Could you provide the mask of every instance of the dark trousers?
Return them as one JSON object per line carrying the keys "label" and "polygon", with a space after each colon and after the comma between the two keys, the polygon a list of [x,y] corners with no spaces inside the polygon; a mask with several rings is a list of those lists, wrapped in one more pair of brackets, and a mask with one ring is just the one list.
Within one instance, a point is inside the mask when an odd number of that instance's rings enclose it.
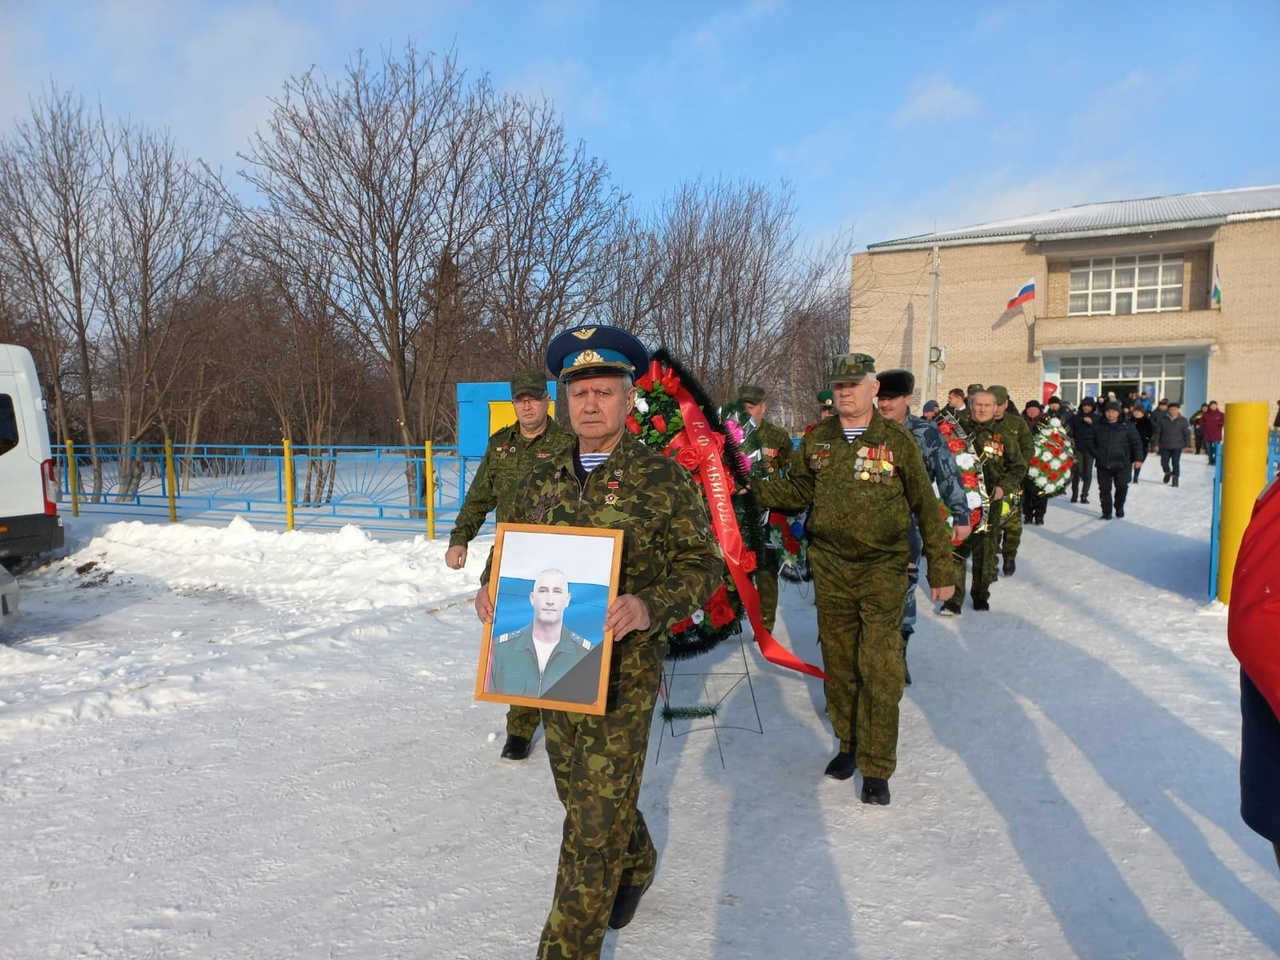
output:
{"label": "dark trousers", "polygon": [[1182,453],[1182,449],[1169,449],[1161,448],[1160,453],[1161,465],[1165,474],[1175,477],[1180,477],[1180,460]]}
{"label": "dark trousers", "polygon": [[[1111,470],[1098,465],[1097,470],[1099,500],[1103,516],[1112,516],[1113,508],[1122,511],[1126,500],[1129,481],[1132,470],[1131,466],[1115,470]],[[1114,487],[1114,504],[1113,501],[1113,485]]]}
{"label": "dark trousers", "polygon": [[1080,451],[1072,471],[1071,485],[1073,498],[1078,497],[1083,480],[1083,494],[1087,499],[1089,491],[1094,467],[1094,457],[1092,453]]}

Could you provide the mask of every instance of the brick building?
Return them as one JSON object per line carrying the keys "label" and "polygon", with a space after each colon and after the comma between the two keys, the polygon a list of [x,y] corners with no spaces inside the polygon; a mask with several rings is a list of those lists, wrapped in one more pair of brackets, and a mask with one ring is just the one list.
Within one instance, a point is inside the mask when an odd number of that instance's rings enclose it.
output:
{"label": "brick building", "polygon": [[[1085,205],[953,231],[871,244],[852,260],[851,348],[875,354],[880,367],[904,366],[917,374],[915,405],[930,397],[943,401],[949,388],[974,382],[1006,384],[1019,408],[1051,381],[1066,401],[1113,391],[1120,398],[1132,390],[1198,407],[1201,402],[1275,401],[1280,391],[1280,185]],[[1005,305],[1030,278],[1035,282],[1035,298],[1010,311]],[[935,358],[936,387],[929,392],[926,358]],[[1221,298],[1214,297],[1216,271]]]}

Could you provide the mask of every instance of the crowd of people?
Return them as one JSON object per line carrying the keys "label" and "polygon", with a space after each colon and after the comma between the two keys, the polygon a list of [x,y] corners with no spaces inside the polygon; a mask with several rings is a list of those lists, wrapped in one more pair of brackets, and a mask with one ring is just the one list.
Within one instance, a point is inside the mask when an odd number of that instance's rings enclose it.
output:
{"label": "crowd of people", "polygon": [[[835,357],[813,422],[796,443],[766,419],[769,395],[762,386],[744,385],[736,401],[748,415],[742,448],[753,464],[751,490],[772,517],[803,514],[825,679],[826,713],[837,743],[823,774],[839,781],[862,775],[858,797],[864,804],[887,806],[897,761],[900,699],[910,682],[905,651],[916,624],[915,587],[923,571],[940,615],[960,616],[968,593],[973,611],[990,611],[993,584],[1014,574],[1023,525],[1043,525],[1049,497],[1068,488],[1065,472],[1048,485],[1040,468],[1045,437],[1062,437],[1061,464],[1071,459],[1070,500],[1089,504],[1095,478],[1101,519],[1123,518],[1129,485],[1137,482],[1147,455],[1159,452],[1164,483],[1178,487],[1182,452],[1193,445],[1214,463],[1222,436],[1222,413],[1210,402],[1189,421],[1177,402],[1084,398],[1076,410],[1056,396],[1017,407],[1004,386],[975,384],[910,412],[915,380],[908,370],[878,370],[873,356],[852,352]],[[543,371],[520,373],[510,382],[517,423],[494,434],[451,537],[445,563],[456,569],[466,564],[467,546],[491,510],[502,520],[531,524],[610,527],[624,530],[619,594],[606,611],[604,626],[615,642],[603,715],[512,707],[502,758],[524,760],[539,721],[565,819],[554,896],[537,952],[540,960],[599,957],[605,930],[627,926],[656,874],[657,852],[636,804],[670,630],[705,604],[724,581],[724,559],[699,488],[685,468],[631,436],[625,426],[636,401],[635,381],[650,362],[643,344],[622,330],[597,324],[564,332],[548,346],[547,367],[565,390],[569,431],[550,421]],[[509,659],[519,660],[522,689],[542,689],[552,657],[540,655],[533,627],[509,636]],[[765,547],[756,567],[763,629],[774,627],[779,558]],[[481,622],[494,622],[487,564],[474,605]],[[979,476],[986,500],[977,511],[970,496]],[[546,630],[545,647],[564,640],[562,627]],[[967,473],[962,469],[955,438],[962,438]]]}

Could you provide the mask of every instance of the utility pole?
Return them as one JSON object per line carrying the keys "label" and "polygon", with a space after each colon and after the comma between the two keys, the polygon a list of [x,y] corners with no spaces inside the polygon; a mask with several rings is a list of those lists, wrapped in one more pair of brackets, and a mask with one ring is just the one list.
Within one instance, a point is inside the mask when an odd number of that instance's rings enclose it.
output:
{"label": "utility pole", "polygon": [[921,405],[931,399],[937,399],[938,381],[938,362],[941,358],[938,346],[939,324],[939,286],[940,266],[939,247],[935,245],[932,249],[931,260],[931,277],[929,299],[929,325],[925,356],[925,384],[921,399]]}

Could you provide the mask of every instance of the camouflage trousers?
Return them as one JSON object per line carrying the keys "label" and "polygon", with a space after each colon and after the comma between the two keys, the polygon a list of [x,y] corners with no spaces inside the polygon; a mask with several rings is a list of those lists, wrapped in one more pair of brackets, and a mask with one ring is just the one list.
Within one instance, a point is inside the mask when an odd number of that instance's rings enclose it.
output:
{"label": "camouflage trousers", "polygon": [[999,548],[997,552],[1006,559],[1016,557],[1023,533],[1023,513],[1020,505],[1018,508],[1007,515],[1000,527],[999,534]]}
{"label": "camouflage trousers", "polygon": [[775,624],[778,599],[778,579],[782,556],[782,550],[766,548],[761,551],[756,572],[756,586],[760,599],[762,620],[765,627],[772,633]]}
{"label": "camouflage trousers", "polygon": [[963,543],[954,548],[953,555],[956,562],[956,591],[953,599],[956,604],[962,603],[965,594],[967,575],[967,560],[971,555],[973,559],[973,580],[971,596],[976,600],[989,600],[990,586],[997,578],[997,552],[996,548],[999,529],[986,532],[972,534]]}
{"label": "camouflage trousers", "polygon": [[526,739],[532,739],[541,721],[541,712],[538,708],[516,705],[511,705],[508,711],[506,721],[506,731],[508,735],[520,736]]}
{"label": "camouflage trousers", "polygon": [[816,596],[818,628],[822,643],[828,718],[843,751],[853,753],[864,776],[887,778],[895,771],[899,721],[899,704],[905,684],[904,642],[900,631],[907,583],[906,557],[898,561],[858,562],[845,559],[815,544],[810,551]]}
{"label": "camouflage trousers", "polygon": [[608,711],[603,717],[547,710],[542,713],[551,768],[565,815],[553,903],[543,929],[537,955],[538,960],[592,960],[599,957],[615,895],[620,885],[645,885],[656,872],[657,853],[643,817],[636,805],[641,785],[653,710],[661,679],[665,644],[637,640],[614,645]]}

